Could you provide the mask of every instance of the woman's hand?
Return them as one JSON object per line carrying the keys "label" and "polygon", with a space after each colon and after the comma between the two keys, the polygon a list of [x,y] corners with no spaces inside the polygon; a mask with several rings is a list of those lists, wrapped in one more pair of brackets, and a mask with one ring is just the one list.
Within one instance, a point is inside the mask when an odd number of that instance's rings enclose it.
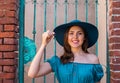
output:
{"label": "woman's hand", "polygon": [[42,34],[42,45],[45,45],[46,46],[54,36],[55,33],[54,32],[50,32],[49,30],[45,32]]}

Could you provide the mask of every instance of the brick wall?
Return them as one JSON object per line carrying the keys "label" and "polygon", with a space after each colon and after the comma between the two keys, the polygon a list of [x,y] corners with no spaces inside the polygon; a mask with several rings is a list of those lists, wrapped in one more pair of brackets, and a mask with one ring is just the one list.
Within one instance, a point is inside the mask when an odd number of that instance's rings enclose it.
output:
{"label": "brick wall", "polygon": [[16,83],[16,76],[17,78],[16,73],[17,65],[17,61],[16,57],[17,59],[18,41],[18,36],[17,34],[18,30],[17,25],[18,27],[18,17],[17,13],[18,9],[18,0],[0,0],[0,83]]}
{"label": "brick wall", "polygon": [[110,58],[110,69],[111,75],[110,79],[111,83],[120,83],[120,0],[109,0],[109,19],[110,17],[109,22],[109,44]]}

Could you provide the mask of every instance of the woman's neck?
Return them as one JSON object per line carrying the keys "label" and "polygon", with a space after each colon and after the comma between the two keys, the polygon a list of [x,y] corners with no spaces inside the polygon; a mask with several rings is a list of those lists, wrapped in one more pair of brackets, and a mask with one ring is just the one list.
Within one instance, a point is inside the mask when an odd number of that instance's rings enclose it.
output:
{"label": "woman's neck", "polygon": [[83,48],[79,49],[81,48],[77,49],[78,48],[73,48],[71,49],[74,55],[83,55],[81,54],[86,53],[81,49]]}

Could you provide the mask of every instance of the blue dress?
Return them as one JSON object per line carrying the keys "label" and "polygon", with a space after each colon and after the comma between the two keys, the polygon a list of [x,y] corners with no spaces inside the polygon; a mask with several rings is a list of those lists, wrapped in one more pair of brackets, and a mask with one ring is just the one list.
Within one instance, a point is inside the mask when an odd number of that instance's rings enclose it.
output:
{"label": "blue dress", "polygon": [[83,63],[71,62],[64,64],[62,64],[59,58],[60,57],[54,56],[53,57],[47,60],[47,61],[50,65],[52,69],[52,70],[55,74],[55,75],[57,78],[59,83],[95,83],[100,81],[103,76],[104,73],[103,72],[102,66],[99,64],[91,64]]}

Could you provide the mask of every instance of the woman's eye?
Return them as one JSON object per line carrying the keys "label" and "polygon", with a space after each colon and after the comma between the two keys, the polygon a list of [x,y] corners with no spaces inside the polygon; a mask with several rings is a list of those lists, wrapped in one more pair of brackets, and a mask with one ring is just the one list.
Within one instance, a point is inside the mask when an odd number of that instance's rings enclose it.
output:
{"label": "woman's eye", "polygon": [[82,32],[78,33],[80,35],[83,33],[80,33]]}
{"label": "woman's eye", "polygon": [[73,35],[73,33],[69,33],[69,35]]}

